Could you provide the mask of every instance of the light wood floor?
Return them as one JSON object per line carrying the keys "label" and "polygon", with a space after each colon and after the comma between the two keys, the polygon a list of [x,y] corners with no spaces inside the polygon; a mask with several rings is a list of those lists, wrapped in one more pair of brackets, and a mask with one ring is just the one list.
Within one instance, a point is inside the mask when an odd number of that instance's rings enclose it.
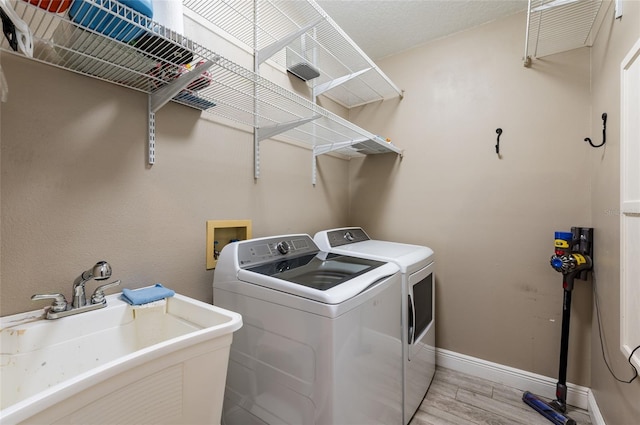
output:
{"label": "light wood floor", "polygon": [[[409,425],[551,425],[550,421],[539,414],[522,401],[523,390],[509,387],[444,368],[438,368],[433,381],[424,400]],[[580,425],[592,425],[588,412],[569,406],[567,414]]]}

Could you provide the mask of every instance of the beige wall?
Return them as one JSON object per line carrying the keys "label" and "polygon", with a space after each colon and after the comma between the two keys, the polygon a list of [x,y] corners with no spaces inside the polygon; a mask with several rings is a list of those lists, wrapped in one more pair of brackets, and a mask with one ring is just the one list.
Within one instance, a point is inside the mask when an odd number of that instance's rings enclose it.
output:
{"label": "beige wall", "polygon": [[[76,275],[102,257],[112,263],[115,276],[132,288],[160,281],[182,293],[210,302],[213,272],[204,270],[205,219],[251,218],[256,236],[293,232],[309,232],[348,224],[361,225],[374,237],[428,245],[437,251],[438,347],[553,377],[557,375],[562,293],[560,276],[548,266],[554,231],[568,229],[573,225],[593,225],[596,229],[596,273],[609,355],[618,374],[627,377],[625,362],[618,350],[619,278],[618,217],[606,212],[618,209],[619,137],[619,63],[640,32],[640,2],[627,1],[622,22],[607,16],[596,45],[536,61],[530,70],[521,64],[525,17],[521,14],[383,60],[379,64],[406,93],[405,100],[373,104],[350,112],[350,118],[374,133],[389,137],[406,151],[403,160],[389,154],[348,162],[327,156],[320,158],[318,186],[310,185],[310,151],[272,140],[262,144],[262,178],[253,182],[251,134],[220,125],[188,108],[169,104],[158,113],[157,162],[151,169],[145,166],[146,96],[2,53],[2,64],[10,84],[10,102],[1,105],[1,242],[0,294],[2,315],[37,308],[28,298],[35,292],[68,292]],[[568,381],[592,387],[608,425],[634,424],[639,415],[640,383],[616,385],[602,362],[592,303],[592,283],[575,282]],[[609,112],[609,141],[605,149],[594,150],[582,141],[587,135],[598,141],[602,111]],[[494,152],[496,127],[502,127],[501,159]]]}
{"label": "beige wall", "polygon": [[[390,157],[369,157],[352,168],[350,221],[361,225],[376,237],[428,245],[436,251],[437,311],[437,347],[552,377],[557,377],[563,290],[561,276],[549,267],[555,230],[569,230],[572,225],[590,225],[589,147],[582,140],[590,133],[589,50],[585,48],[536,61],[531,69],[524,68],[521,61],[526,16],[518,15],[381,60],[380,67],[407,93],[399,104],[373,104],[352,112],[349,117],[374,132],[390,138],[406,151],[401,163]],[[591,285],[578,280],[574,294],[568,381],[586,386],[590,385]],[[501,159],[495,154],[496,130],[502,128]]]}
{"label": "beige wall", "polygon": [[[600,143],[602,130],[601,113],[608,112],[606,147],[592,150],[590,156],[590,181],[592,189],[591,213],[593,225],[597,232],[595,250],[597,265],[595,274],[598,291],[607,356],[616,375],[623,380],[629,380],[633,375],[632,370],[619,348],[620,322],[620,272],[620,240],[619,236],[620,224],[619,207],[620,137],[620,66],[623,59],[640,36],[640,1],[626,1],[623,5],[623,16],[621,20],[613,20],[613,8],[610,9],[592,51],[591,133],[593,140]],[[592,389],[607,425],[637,424],[640,417],[640,379],[630,384],[617,383],[609,372],[602,358],[600,342],[595,323],[592,330]]]}
{"label": "beige wall", "polygon": [[[594,48],[576,50],[535,61],[531,70],[521,66],[525,19],[523,13],[380,61],[381,68],[407,93],[402,102],[372,105],[352,111],[349,118],[405,148],[406,154],[401,163],[389,157],[366,158],[353,164],[350,220],[367,228],[376,237],[430,245],[437,254],[437,343],[439,347],[557,378],[562,293],[560,276],[548,266],[554,230],[568,229],[573,225],[589,225],[595,227],[596,272],[608,354],[620,378],[629,379],[633,374],[619,350],[619,218],[615,213],[619,208],[619,64],[640,34],[640,2],[626,1],[622,21],[614,21],[610,7]],[[627,385],[615,383],[602,361],[595,314],[592,310],[592,284],[576,280],[573,304],[568,381],[593,387],[597,402],[608,425],[636,424],[640,415],[640,381]],[[582,141],[585,136],[599,142],[602,128],[600,114],[609,112],[607,148],[595,150]],[[493,148],[497,126],[504,130],[501,140],[502,159],[498,159]]]}
{"label": "beige wall", "polygon": [[[150,168],[146,166],[147,95],[2,53],[2,63],[10,88],[10,100],[2,105],[1,221],[2,243],[0,299],[2,315],[41,308],[46,302],[33,303],[29,298],[34,293],[61,292],[69,297],[73,279],[100,259],[110,261],[114,271],[113,276],[130,288],[161,282],[181,293],[211,302],[213,272],[205,270],[205,222],[209,219],[252,219],[254,236],[316,231],[345,224],[348,210],[348,161],[327,156],[320,158],[318,185],[311,185],[311,151],[282,142],[266,141],[261,144],[261,178],[255,182],[253,176],[253,141],[250,133],[219,125],[197,111],[170,103],[157,113],[156,164]],[[94,284],[88,284],[87,291],[93,291]]]}

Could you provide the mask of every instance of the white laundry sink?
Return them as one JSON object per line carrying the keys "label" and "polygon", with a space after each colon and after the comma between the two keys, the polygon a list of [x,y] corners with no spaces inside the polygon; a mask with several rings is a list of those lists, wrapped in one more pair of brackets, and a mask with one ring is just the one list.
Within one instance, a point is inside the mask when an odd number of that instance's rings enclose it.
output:
{"label": "white laundry sink", "polygon": [[239,314],[177,294],[169,299],[137,307],[129,305],[116,294],[107,297],[107,307],[55,320],[43,320],[43,309],[0,318],[0,342],[1,424],[27,423],[107,423],[111,424],[142,423],[219,423],[232,333],[243,325]]}

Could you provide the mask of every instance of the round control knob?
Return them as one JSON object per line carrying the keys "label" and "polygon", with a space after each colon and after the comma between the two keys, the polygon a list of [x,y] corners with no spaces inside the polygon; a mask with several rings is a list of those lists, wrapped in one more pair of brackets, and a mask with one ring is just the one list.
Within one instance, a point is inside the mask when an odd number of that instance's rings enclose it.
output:
{"label": "round control knob", "polygon": [[284,255],[288,253],[290,249],[290,248],[289,244],[285,241],[281,241],[276,245],[277,251]]}

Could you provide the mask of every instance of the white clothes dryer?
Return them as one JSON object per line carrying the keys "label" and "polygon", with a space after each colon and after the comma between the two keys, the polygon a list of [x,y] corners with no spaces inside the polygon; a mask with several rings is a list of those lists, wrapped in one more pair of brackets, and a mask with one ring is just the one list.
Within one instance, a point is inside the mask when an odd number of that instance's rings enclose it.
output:
{"label": "white clothes dryer", "polygon": [[255,239],[228,244],[220,254],[213,281],[214,304],[239,313],[243,316],[243,327],[234,334],[230,353],[222,424],[297,424],[345,425],[350,424],[402,424],[402,342],[400,316],[401,279],[398,266],[393,263],[320,251],[309,235],[298,234]]}
{"label": "white clothes dryer", "polygon": [[435,346],[435,281],[434,277],[435,257],[433,250],[428,247],[387,241],[372,240],[361,227],[348,227],[322,231],[315,234],[314,239],[320,250],[381,261],[395,262],[400,268],[402,277],[401,302],[402,317],[403,363],[402,373],[403,389],[403,424],[408,424],[423,400],[434,376],[436,363]]}

